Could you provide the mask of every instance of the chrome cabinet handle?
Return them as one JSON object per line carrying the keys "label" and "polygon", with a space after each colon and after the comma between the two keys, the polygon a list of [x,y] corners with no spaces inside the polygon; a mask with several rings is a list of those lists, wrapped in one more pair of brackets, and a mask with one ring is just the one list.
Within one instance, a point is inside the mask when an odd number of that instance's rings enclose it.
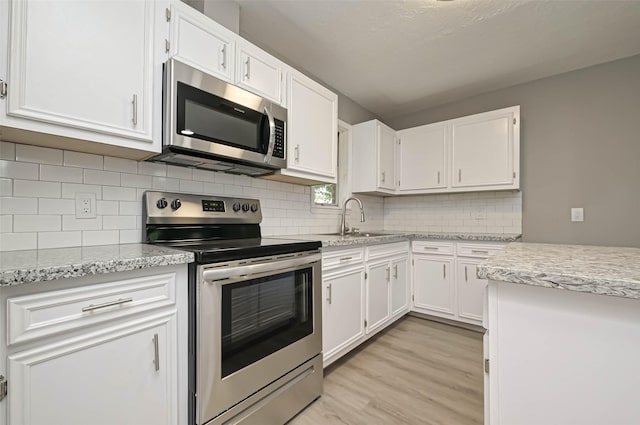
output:
{"label": "chrome cabinet handle", "polygon": [[247,57],[247,58],[245,62],[245,79],[248,80],[250,79],[250,57]]}
{"label": "chrome cabinet handle", "polygon": [[138,104],[137,94],[133,94],[133,98],[132,103],[133,109],[132,122],[134,126],[136,126],[138,121],[138,107],[137,102]]}
{"label": "chrome cabinet handle", "polygon": [[440,248],[436,247],[431,247],[425,246],[424,248],[423,246],[423,250],[437,250]]}
{"label": "chrome cabinet handle", "polygon": [[440,171],[438,171],[437,174],[437,183],[440,184]]}
{"label": "chrome cabinet handle", "polygon": [[461,174],[462,170],[460,169],[459,168],[458,179],[460,183],[461,181]]}
{"label": "chrome cabinet handle", "polygon": [[264,158],[264,163],[268,163],[271,161],[273,153],[275,142],[275,121],[273,116],[269,108],[265,106],[264,111],[268,117],[269,129],[269,142],[267,152]]}
{"label": "chrome cabinet handle", "polygon": [[329,284],[327,287],[327,296],[326,300],[327,300],[329,304],[332,304],[332,284]]}
{"label": "chrome cabinet handle", "polygon": [[389,283],[390,279],[390,267],[387,267],[386,270],[386,279]]}
{"label": "chrome cabinet handle", "polygon": [[156,333],[153,338],[154,348],[154,357],[155,371],[159,371],[160,367],[159,362],[159,343],[158,334]]}
{"label": "chrome cabinet handle", "polygon": [[473,250],[470,252],[478,254],[484,254],[488,255],[489,253],[488,251],[484,250]]}
{"label": "chrome cabinet handle", "polygon": [[397,279],[398,277],[398,266],[396,263],[394,266],[394,279]]}
{"label": "chrome cabinet handle", "polygon": [[120,298],[120,299],[99,304],[91,304],[87,306],[82,308],[81,311],[84,312],[91,311],[99,309],[131,302],[134,300],[130,297],[126,298]]}
{"label": "chrome cabinet handle", "polygon": [[295,146],[294,151],[294,158],[297,163],[299,160],[300,155],[299,154],[299,144]]}
{"label": "chrome cabinet handle", "polygon": [[446,279],[446,264],[443,264],[443,278]]}
{"label": "chrome cabinet handle", "polygon": [[468,281],[468,273],[467,266],[465,266],[465,281]]}
{"label": "chrome cabinet handle", "polygon": [[348,256],[350,257],[342,257],[341,256],[340,261],[347,261],[352,259],[354,257]]}
{"label": "chrome cabinet handle", "polygon": [[222,56],[222,60],[221,65],[225,70],[227,67],[227,46],[228,45],[224,44],[221,50]]}
{"label": "chrome cabinet handle", "polygon": [[384,183],[385,183],[386,178],[386,174],[384,170],[381,174],[381,182]]}

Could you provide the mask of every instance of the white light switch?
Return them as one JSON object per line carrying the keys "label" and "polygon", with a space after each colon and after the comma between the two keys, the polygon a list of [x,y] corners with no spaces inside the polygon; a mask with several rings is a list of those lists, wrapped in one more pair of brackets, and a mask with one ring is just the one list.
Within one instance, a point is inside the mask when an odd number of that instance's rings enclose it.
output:
{"label": "white light switch", "polygon": [[582,208],[571,208],[571,221],[574,222],[583,222],[584,220],[584,209]]}

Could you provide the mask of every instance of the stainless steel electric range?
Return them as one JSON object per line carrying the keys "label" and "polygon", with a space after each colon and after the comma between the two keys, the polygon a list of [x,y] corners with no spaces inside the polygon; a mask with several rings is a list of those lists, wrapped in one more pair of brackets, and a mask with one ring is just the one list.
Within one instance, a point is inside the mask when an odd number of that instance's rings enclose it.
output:
{"label": "stainless steel electric range", "polygon": [[189,266],[189,412],[192,425],[240,424],[245,425],[282,425],[320,395],[322,390],[321,277],[320,242],[301,241],[261,237],[260,225],[262,214],[259,200],[147,191],[143,196],[144,238],[147,243],[158,244],[191,251],[197,260]]}

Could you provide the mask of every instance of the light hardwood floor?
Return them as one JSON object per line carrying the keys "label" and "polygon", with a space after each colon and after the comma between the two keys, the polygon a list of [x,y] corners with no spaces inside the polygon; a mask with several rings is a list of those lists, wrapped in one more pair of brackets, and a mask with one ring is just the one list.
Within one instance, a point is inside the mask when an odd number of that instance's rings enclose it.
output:
{"label": "light hardwood floor", "polygon": [[482,334],[459,328],[414,317],[407,317],[326,369],[323,396],[290,421],[288,425],[470,425],[483,423],[483,369]]}

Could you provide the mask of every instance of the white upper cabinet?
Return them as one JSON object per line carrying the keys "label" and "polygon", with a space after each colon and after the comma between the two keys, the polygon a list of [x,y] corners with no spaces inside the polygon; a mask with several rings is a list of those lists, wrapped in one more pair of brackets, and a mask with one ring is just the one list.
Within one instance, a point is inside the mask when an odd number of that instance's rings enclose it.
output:
{"label": "white upper cabinet", "polygon": [[288,94],[287,149],[287,168],[265,178],[302,184],[337,183],[337,166],[338,100],[337,95],[318,83],[294,69],[289,68],[287,90]]}
{"label": "white upper cabinet", "polygon": [[519,155],[519,106],[518,106],[460,118],[451,121],[452,187],[473,190],[478,187],[485,189],[519,189],[519,161],[515,160]]}
{"label": "white upper cabinet", "polygon": [[398,131],[398,172],[399,176],[398,193],[409,193],[431,189],[446,188],[447,183],[446,149],[449,130],[447,124],[437,123]]}
{"label": "white upper cabinet", "polygon": [[193,67],[213,75],[228,82],[233,82],[235,65],[235,41],[236,35],[221,25],[181,1],[172,1],[168,10],[167,18],[170,22],[170,37],[169,41],[170,55]]}
{"label": "white upper cabinet", "polygon": [[153,92],[161,87],[154,83],[154,77],[160,78],[162,58],[154,50],[155,1],[120,2],[101,0],[86,2],[21,0],[2,5],[2,29],[11,28],[7,42],[10,53],[6,79],[8,83],[6,110],[7,116],[1,115],[1,124],[5,126],[148,151],[160,151],[160,133],[155,131],[153,114],[159,112],[160,93]]}
{"label": "white upper cabinet", "polygon": [[236,84],[263,97],[271,100],[278,104],[285,105],[284,86],[284,65],[282,62],[245,40],[238,38],[237,50],[236,55],[237,59],[236,68]]}
{"label": "white upper cabinet", "polygon": [[353,146],[352,167],[353,173],[352,192],[380,194],[394,194],[396,186],[395,166],[396,162],[396,134],[394,130],[377,120],[372,120],[353,126],[353,134],[352,138]]}

